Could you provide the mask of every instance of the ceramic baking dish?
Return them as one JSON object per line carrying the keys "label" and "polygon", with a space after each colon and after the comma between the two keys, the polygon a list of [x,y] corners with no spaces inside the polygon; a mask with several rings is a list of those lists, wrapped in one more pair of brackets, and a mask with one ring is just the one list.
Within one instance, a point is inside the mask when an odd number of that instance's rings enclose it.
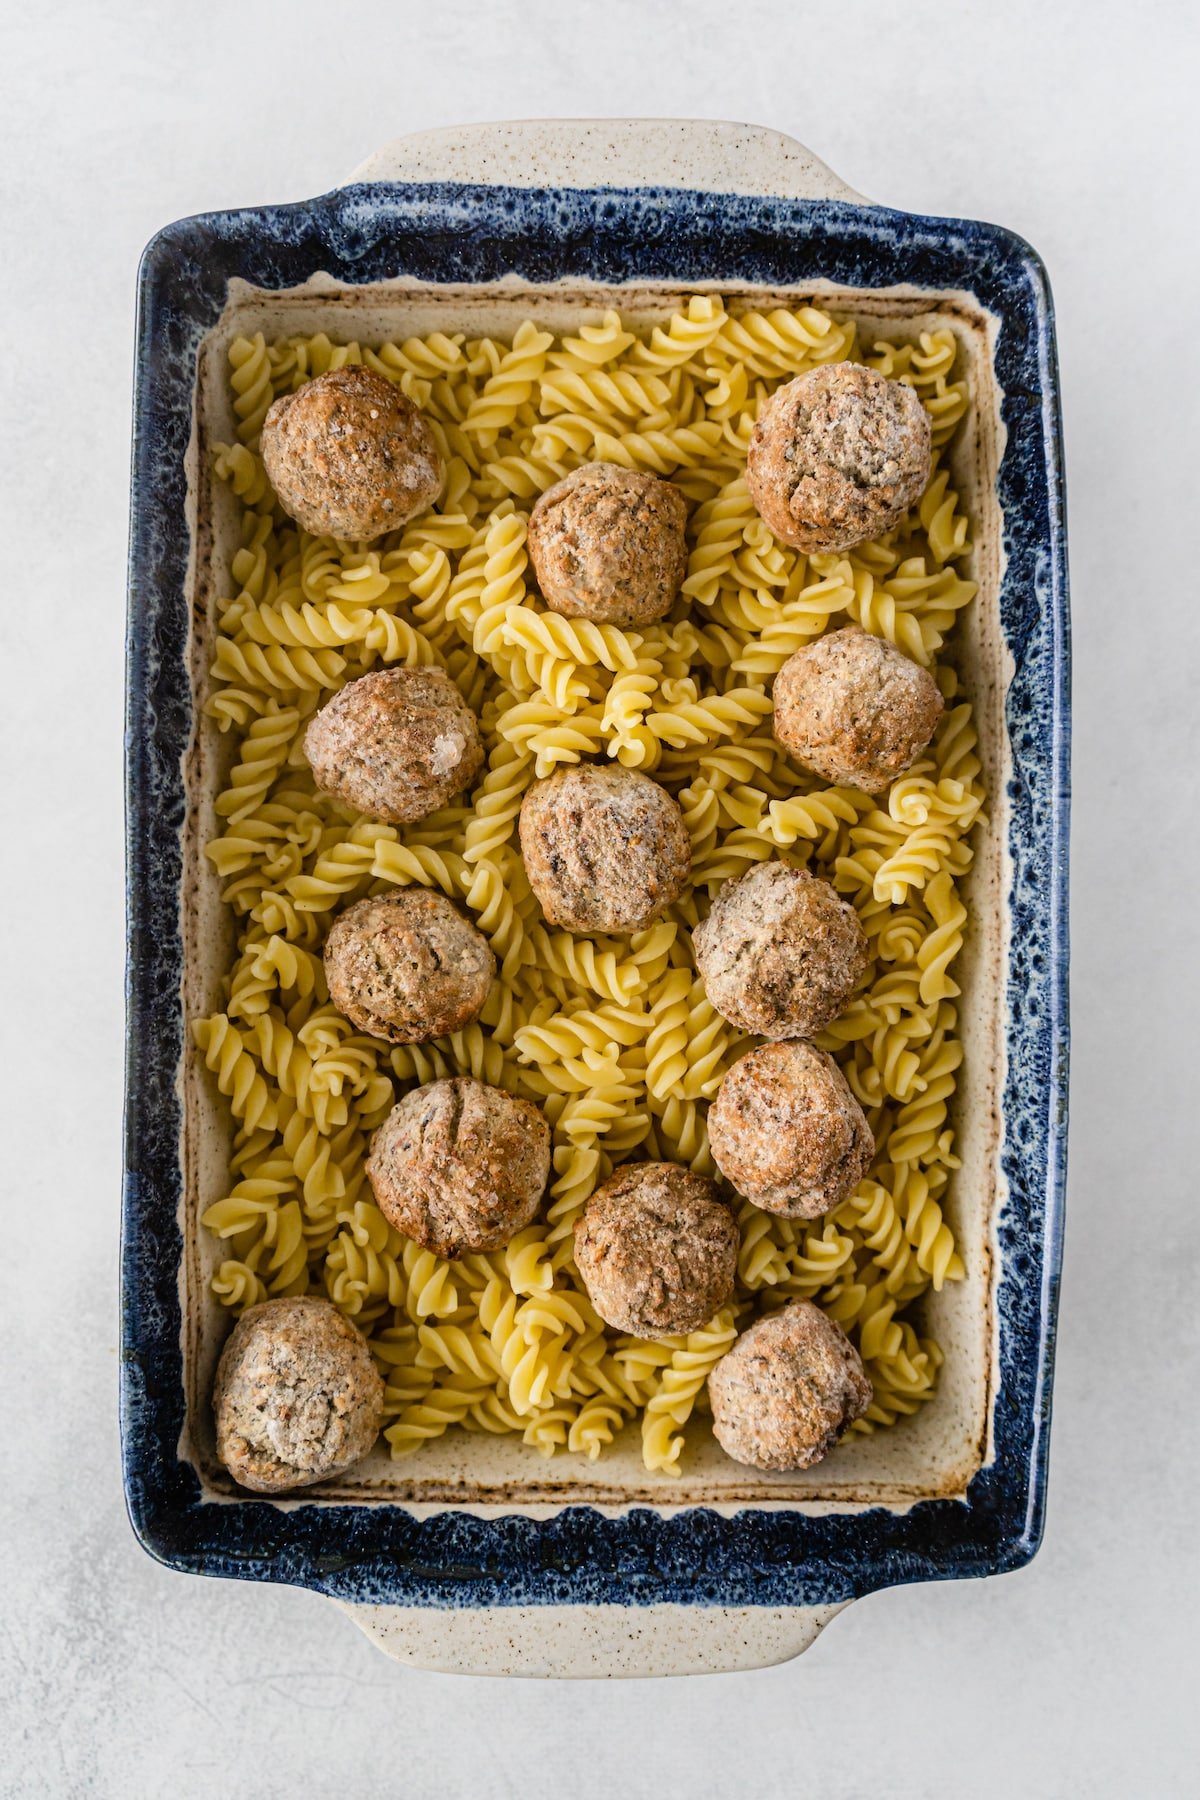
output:
{"label": "ceramic baking dish", "polygon": [[[122,1391],[126,1485],[133,1526],[149,1552],[176,1569],[309,1586],[339,1600],[395,1654],[435,1667],[534,1673],[636,1673],[754,1666],[796,1653],[845,1601],[896,1582],[996,1573],[1029,1560],[1042,1531],[1065,1160],[1067,1029],[1068,620],[1060,429],[1051,301],[1040,261],[1024,242],[996,226],[902,214],[865,204],[792,140],[742,126],[667,122],[486,126],[398,141],[335,192],[312,202],[204,216],[169,226],[147,247],[140,276],[129,598],[128,780],[129,1018]],[[815,299],[891,337],[949,325],[961,344],[975,403],[954,448],[953,477],[976,524],[972,573],[981,589],[959,632],[964,680],[976,703],[990,804],[969,883],[974,924],[962,962],[964,1070],[954,1123],[963,1160],[950,1210],[969,1275],[928,1300],[928,1322],[948,1352],[937,1400],[894,1430],[852,1442],[802,1476],[762,1476],[697,1443],[679,1482],[645,1473],[635,1441],[595,1465],[565,1454],[547,1463],[513,1440],[452,1433],[396,1465],[381,1450],[331,1488],[283,1502],[249,1498],[215,1464],[207,1394],[226,1321],[207,1290],[215,1253],[197,1219],[222,1184],[229,1137],[223,1105],[186,1050],[185,1018],[210,1010],[229,944],[200,848],[212,831],[223,745],[203,716],[214,597],[228,578],[236,512],[210,474],[209,442],[232,435],[224,352],[237,333],[315,331],[370,341],[440,328],[504,336],[530,313],[560,330],[615,303],[644,322],[669,314],[680,291],[718,289],[732,306]]]}

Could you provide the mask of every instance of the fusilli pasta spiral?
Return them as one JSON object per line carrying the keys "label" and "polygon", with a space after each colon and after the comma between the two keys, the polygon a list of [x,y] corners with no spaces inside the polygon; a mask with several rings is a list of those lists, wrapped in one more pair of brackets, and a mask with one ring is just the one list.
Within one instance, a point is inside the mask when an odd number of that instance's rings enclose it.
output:
{"label": "fusilli pasta spiral", "polygon": [[[395,1457],[411,1456],[449,1429],[517,1433],[531,1449],[595,1459],[637,1421],[648,1470],[675,1476],[708,1372],[753,1313],[813,1297],[855,1337],[876,1391],[859,1433],[908,1417],[934,1394],[942,1354],[909,1309],[965,1272],[952,1232],[958,984],[952,972],[970,922],[958,890],[984,800],[974,726],[941,649],[970,597],[970,529],[942,449],[970,401],[948,330],[868,347],[867,360],[921,395],[938,445],[928,490],[895,532],[840,556],[806,558],[773,539],[749,501],[743,464],[756,408],[777,383],[818,364],[860,354],[854,326],[810,305],[747,311],[705,293],[642,333],[611,310],[561,337],[527,322],[509,343],[440,332],[377,346],[301,337],[236,339],[228,353],[236,442],[214,446],[214,472],[244,516],[217,604],[208,717],[235,741],[209,855],[237,940],[219,1009],[192,1024],[196,1051],[232,1110],[235,1132],[228,1183],[206,1201],[202,1220],[222,1248],[212,1290],[233,1311],[273,1295],[322,1290],[366,1331],[385,1381],[385,1436]],[[822,871],[858,909],[873,957],[863,991],[818,1040],[839,1060],[877,1135],[876,1166],[834,1214],[812,1222],[779,1218],[742,1201],[736,1299],[701,1331],[654,1344],[615,1337],[594,1314],[573,1264],[573,1227],[594,1188],[630,1155],[665,1157],[710,1174],[706,1106],[745,1041],[712,1008],[692,966],[687,937],[718,886],[769,856]],[[553,1129],[552,1173],[543,1216],[500,1251],[448,1263],[397,1234],[374,1204],[363,1166],[370,1135],[403,1087],[461,1072],[540,1103]],[[369,546],[308,537],[279,512],[257,448],[271,399],[347,362],[366,362],[425,409],[448,462],[439,508]],[[545,926],[516,852],[516,821],[528,784],[565,764],[602,757],[655,775],[678,799],[693,848],[693,885],[663,920],[628,938],[585,938]],[[678,606],[661,622],[631,632],[547,612],[532,587],[526,548],[527,511],[546,488],[591,458],[672,477],[691,503],[687,569]],[[314,787],[301,747],[307,720],[332,692],[373,667],[444,667],[480,717],[488,761],[472,792],[404,830],[359,817]],[[949,703],[933,745],[878,799],[799,776],[769,735],[770,682],[793,651],[848,617],[932,668]],[[478,1021],[434,1043],[390,1046],[359,1035],[330,1005],[320,948],[335,913],[358,897],[413,884],[437,889],[468,910],[492,943],[502,975]]]}

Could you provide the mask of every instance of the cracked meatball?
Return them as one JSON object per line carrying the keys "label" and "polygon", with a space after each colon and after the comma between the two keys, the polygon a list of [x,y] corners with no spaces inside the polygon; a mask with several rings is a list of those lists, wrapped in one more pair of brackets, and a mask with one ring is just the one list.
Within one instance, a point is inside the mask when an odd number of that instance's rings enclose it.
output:
{"label": "cracked meatball", "polygon": [[677,488],[653,475],[607,463],[589,463],[574,471],[539,497],[529,519],[528,550],[541,592],[548,606],[564,616],[623,626],[646,624],[664,617],[672,608],[686,569],[686,505]]}
{"label": "cracked meatball", "polygon": [[545,1117],[535,1105],[467,1076],[428,1083],[405,1094],[374,1135],[366,1168],[379,1208],[397,1230],[439,1255],[450,1258],[500,1248],[536,1217],[550,1172],[550,1132]]}
{"label": "cracked meatball", "polygon": [[764,1470],[802,1470],[821,1460],[869,1406],[873,1391],[858,1353],[839,1326],[810,1301],[799,1300],[751,1325],[713,1368],[707,1381],[715,1435],[724,1450],[737,1461]]}
{"label": "cracked meatball", "polygon": [[213,1398],[218,1458],[241,1486],[264,1494],[307,1486],[341,1473],[368,1454],[382,1424],[384,1386],[362,1333],[327,1300],[315,1297],[276,1298],[247,1309],[238,1320],[219,1360]]}
{"label": "cracked meatball", "polygon": [[854,626],[832,632],[794,653],[777,673],[773,690],[773,732],[780,745],[799,763],[833,783],[878,794],[907,769],[931,741],[943,710],[943,699],[931,675],[889,643]]}
{"label": "cracked meatball", "polygon": [[458,1031],[481,1012],[495,975],[496,961],[485,936],[441,894],[416,888],[361,900],[342,913],[330,931],[324,950],[324,964],[332,1003],[360,1030],[396,1044],[417,1043]]}
{"label": "cracked meatball", "polygon": [[404,393],[385,378],[362,366],[347,366],[313,379],[293,394],[282,396],[269,408],[262,427],[261,448],[266,472],[283,508],[310,534],[367,541],[397,528],[431,505],[443,488],[444,464],[430,425]]}
{"label": "cracked meatball", "polygon": [[838,896],[829,882],[778,861],[767,861],[719,889],[706,920],[693,933],[694,954],[711,1004],[729,1021],[745,1031],[773,1039],[810,1037],[841,1013],[869,966],[869,946],[854,908]]}
{"label": "cracked meatball", "polygon": [[646,1163],[621,1167],[593,1193],[575,1227],[575,1259],[582,1281],[599,1316],[614,1329],[644,1338],[690,1332],[706,1324],[732,1294],[740,1239],[736,1223],[713,1181],[672,1163]]}
{"label": "cracked meatball", "polygon": [[816,367],[775,390],[762,404],[749,444],[746,483],[758,512],[776,537],[808,554],[839,552],[890,530],[925,490],[931,470],[931,429],[929,416],[914,389],[857,363],[843,362]]}
{"label": "cracked meatball", "polygon": [[792,1218],[815,1218],[833,1209],[852,1193],[869,1168],[874,1151],[873,1136],[863,1111],[833,1058],[803,1040],[766,1044],[742,1057],[727,1071],[707,1116],[710,1147],[717,1167],[738,1192],[766,1211]]}
{"label": "cracked meatball", "polygon": [[679,806],[659,784],[634,770],[582,765],[561,770],[531,785],[522,804],[519,825],[520,842],[529,882],[548,922],[575,932],[635,933],[659,917],[680,895],[690,870],[691,846]]}
{"label": "cracked meatball", "polygon": [[369,673],[347,684],[312,718],[305,733],[304,748],[317,785],[372,818],[398,823],[415,822],[441,807],[470,784],[485,758],[477,719],[448,675],[433,668],[398,668]]}

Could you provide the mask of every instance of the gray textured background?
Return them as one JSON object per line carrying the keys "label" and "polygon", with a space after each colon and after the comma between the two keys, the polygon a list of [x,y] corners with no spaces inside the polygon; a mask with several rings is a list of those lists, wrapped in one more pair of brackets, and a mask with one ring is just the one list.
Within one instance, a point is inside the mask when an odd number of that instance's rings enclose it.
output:
{"label": "gray textured background", "polygon": [[[1196,1791],[1195,1541],[1197,1334],[1194,1174],[1197,827],[1196,325],[1197,27],[1187,5],[787,3],[409,4],[12,5],[0,45],[2,559],[4,946],[5,1253],[0,1279],[0,1795],[339,1795],[355,1783],[406,1796],[676,1795],[1164,1796]],[[803,1661],[757,1675],[572,1687],[430,1676],[393,1667],[317,1596],[172,1576],[136,1548],[122,1512],[115,1431],[115,1294],[121,1052],[120,709],[133,283],[138,252],[157,226],[191,211],[320,193],[390,135],[437,124],[539,114],[720,116],[755,120],[798,135],[873,199],[915,209],[996,219],[1027,235],[1047,260],[1057,297],[1066,412],[1076,644],[1072,1170],[1047,1542],[1032,1569],[1004,1580],[882,1593],[848,1610]]]}

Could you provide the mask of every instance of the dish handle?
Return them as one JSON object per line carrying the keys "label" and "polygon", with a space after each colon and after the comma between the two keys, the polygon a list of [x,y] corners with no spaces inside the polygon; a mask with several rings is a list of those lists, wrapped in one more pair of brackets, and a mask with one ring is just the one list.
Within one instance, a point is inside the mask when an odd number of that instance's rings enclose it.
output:
{"label": "dish handle", "polygon": [[703,1674],[757,1669],[788,1661],[808,1649],[833,1616],[848,1602],[813,1608],[730,1608],[664,1604],[598,1605],[471,1608],[413,1608],[334,1601],[383,1651],[399,1662],[442,1673],[542,1678],[611,1678]]}
{"label": "dish handle", "polygon": [[393,139],[354,170],[347,182],[437,182],[528,187],[668,187],[807,200],[834,200],[863,204],[868,203],[799,141],[766,127],[726,121],[656,119],[506,121],[431,130]]}

